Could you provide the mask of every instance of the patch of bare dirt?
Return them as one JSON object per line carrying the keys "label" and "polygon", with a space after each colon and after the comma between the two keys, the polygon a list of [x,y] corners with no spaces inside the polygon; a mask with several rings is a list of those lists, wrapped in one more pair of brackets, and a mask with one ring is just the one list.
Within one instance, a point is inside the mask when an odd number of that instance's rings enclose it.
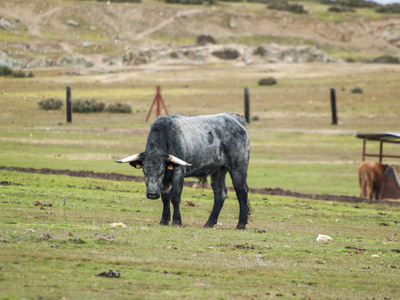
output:
{"label": "patch of bare dirt", "polygon": [[[38,169],[33,168],[7,167],[1,166],[0,170],[14,171],[28,173],[56,175],[65,175],[73,177],[80,177],[121,181],[127,181],[144,182],[144,178],[140,176],[134,176],[116,173],[101,173],[89,171],[58,170],[46,168]],[[267,195],[281,196],[285,196],[297,198],[302,198],[316,200],[330,201],[352,203],[356,204],[359,203],[376,204],[376,201],[357,197],[334,195],[323,195],[302,193],[286,190],[279,188],[259,188],[261,189],[251,188],[249,193],[255,193]],[[400,206],[400,202],[396,201],[389,201],[383,200],[378,203],[394,206]],[[193,182],[185,182],[185,187],[193,187]],[[233,191],[233,188],[227,188],[232,191]]]}

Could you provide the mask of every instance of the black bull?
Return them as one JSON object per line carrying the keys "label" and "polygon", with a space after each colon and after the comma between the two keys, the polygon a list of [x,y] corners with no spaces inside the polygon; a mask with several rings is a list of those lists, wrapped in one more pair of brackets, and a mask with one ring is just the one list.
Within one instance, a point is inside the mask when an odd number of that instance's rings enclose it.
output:
{"label": "black bull", "polygon": [[181,195],[185,177],[196,177],[200,178],[211,177],[211,184],[214,194],[214,205],[209,218],[204,227],[212,227],[216,224],[227,194],[225,179],[229,171],[239,204],[240,210],[237,229],[245,229],[250,213],[250,207],[248,199],[247,172],[249,160],[249,139],[244,118],[238,115],[225,113],[216,115],[207,115],[190,117],[175,115],[158,118],[152,125],[149,134],[145,151],[117,161],[118,163],[127,162],[134,167],[143,169],[147,192],[147,199],[158,199],[161,193],[163,204],[163,211],[160,225],[168,225],[171,219],[170,205],[172,201],[173,209],[172,225],[178,226],[182,225],[180,210]]}

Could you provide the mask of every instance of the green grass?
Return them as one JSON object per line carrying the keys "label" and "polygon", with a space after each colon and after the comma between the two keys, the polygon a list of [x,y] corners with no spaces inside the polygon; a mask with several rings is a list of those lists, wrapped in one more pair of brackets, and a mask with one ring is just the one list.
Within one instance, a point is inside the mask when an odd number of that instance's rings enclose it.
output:
{"label": "green grass", "polygon": [[[255,297],[312,298],[327,299],[396,298],[398,287],[399,254],[393,251],[399,249],[398,235],[399,213],[397,208],[383,205],[356,205],[282,197],[251,195],[253,214],[247,231],[233,230],[237,221],[238,209],[236,199],[230,195],[223,209],[216,229],[202,229],[212,205],[212,192],[185,188],[182,199],[183,228],[157,226],[161,213],[161,202],[143,199],[144,189],[143,184],[58,176],[0,171],[1,180],[12,184],[1,186],[0,211],[1,299],[42,298],[116,298],[120,299],[187,298],[239,299]],[[120,272],[122,278],[109,278],[94,276],[110,269]],[[333,237],[333,242],[325,244],[314,242],[319,232]],[[123,222],[128,228],[112,229],[108,226],[113,222]],[[53,204],[43,210],[33,204],[37,201]],[[116,241],[103,240],[112,235]],[[195,207],[185,205],[189,201],[194,202]],[[29,233],[27,229],[36,230]]]}
{"label": "green grass", "polygon": [[[354,132],[385,131],[398,131],[399,121],[397,112],[400,108],[396,95],[400,92],[398,84],[399,76],[398,65],[345,64],[275,64],[272,74],[279,83],[273,87],[259,87],[256,82],[265,75],[262,66],[250,66],[243,68],[228,66],[189,66],[182,68],[149,72],[135,69],[114,74],[91,74],[74,77],[63,76],[63,72],[39,71],[34,79],[16,79],[0,78],[2,89],[0,120],[0,161],[3,166],[84,170],[141,175],[142,173],[129,167],[115,164],[114,160],[144,150],[150,123],[154,118],[154,109],[149,124],[144,123],[155,94],[155,85],[160,84],[163,97],[169,112],[191,115],[227,112],[243,113],[243,87],[250,87],[251,115],[260,118],[248,125],[251,144],[251,156],[248,180],[251,188],[276,187],[302,192],[355,196],[359,195],[356,170],[361,160],[362,141],[353,137]],[[37,106],[40,100],[50,97],[64,99],[66,85],[72,86],[72,99],[94,99],[107,103],[121,102],[132,106],[133,114],[73,114],[72,124],[66,124],[65,104],[60,111],[43,111]],[[333,85],[337,89],[339,126],[331,126],[329,90]],[[385,145],[385,153],[397,155],[398,145]],[[356,86],[362,87],[365,93],[356,95],[349,92]],[[378,144],[368,144],[369,152],[378,152]],[[398,165],[395,159],[386,159],[389,164]]]}

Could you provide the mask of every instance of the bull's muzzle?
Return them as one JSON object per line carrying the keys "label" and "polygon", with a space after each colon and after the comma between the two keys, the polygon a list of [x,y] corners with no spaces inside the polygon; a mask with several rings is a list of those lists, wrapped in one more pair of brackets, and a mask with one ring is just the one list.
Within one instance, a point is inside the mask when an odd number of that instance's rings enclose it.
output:
{"label": "bull's muzzle", "polygon": [[158,193],[147,193],[146,195],[148,199],[150,199],[154,200],[160,198],[160,194]]}

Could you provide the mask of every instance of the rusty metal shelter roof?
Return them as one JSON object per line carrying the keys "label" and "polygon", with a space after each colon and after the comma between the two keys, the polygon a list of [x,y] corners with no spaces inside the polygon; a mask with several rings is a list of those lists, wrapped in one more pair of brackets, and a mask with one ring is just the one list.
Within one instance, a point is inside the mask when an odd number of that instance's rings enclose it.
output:
{"label": "rusty metal shelter roof", "polygon": [[[396,143],[400,144],[400,133],[388,132],[384,133],[358,133],[353,136],[364,140],[363,141],[362,160],[364,161],[366,156],[375,157],[379,157],[379,161],[382,162],[382,158],[385,157],[396,158],[400,158],[400,156],[396,155],[384,155],[383,152],[383,143]],[[379,154],[374,154],[366,153],[366,141],[375,141],[380,142],[380,149]]]}
{"label": "rusty metal shelter roof", "polygon": [[355,137],[370,141],[375,141],[391,143],[400,143],[400,133],[388,132],[384,133],[358,133],[354,135]]}

